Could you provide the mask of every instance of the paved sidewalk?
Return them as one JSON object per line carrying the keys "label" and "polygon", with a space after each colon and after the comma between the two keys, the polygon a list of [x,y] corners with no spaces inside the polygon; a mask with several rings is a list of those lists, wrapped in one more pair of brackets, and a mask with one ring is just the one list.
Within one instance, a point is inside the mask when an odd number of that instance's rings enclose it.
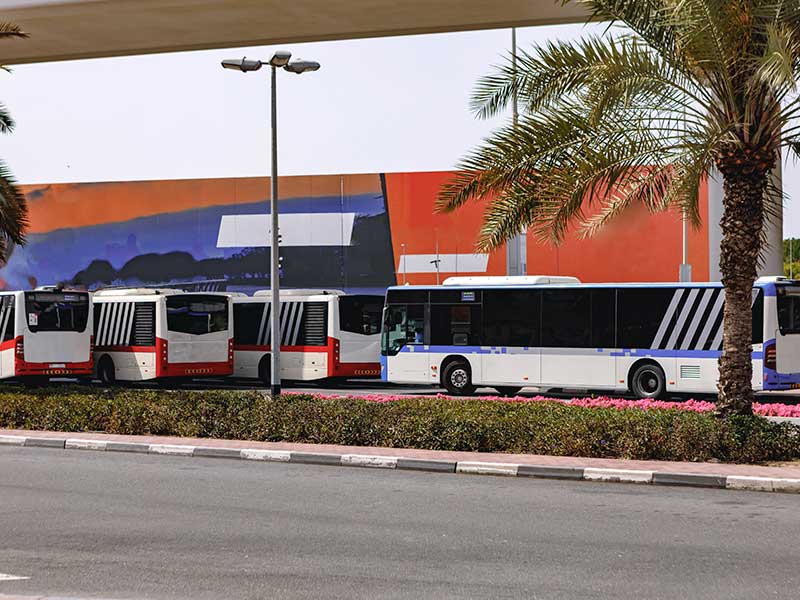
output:
{"label": "paved sidewalk", "polygon": [[766,466],[756,465],[627,460],[518,454],[463,452],[391,448],[193,438],[121,435],[98,433],[15,430],[0,429],[0,445],[34,446],[78,450],[122,451],[187,456],[228,458],[350,466],[409,469],[455,473],[522,476],[712,487],[800,493],[800,461]]}

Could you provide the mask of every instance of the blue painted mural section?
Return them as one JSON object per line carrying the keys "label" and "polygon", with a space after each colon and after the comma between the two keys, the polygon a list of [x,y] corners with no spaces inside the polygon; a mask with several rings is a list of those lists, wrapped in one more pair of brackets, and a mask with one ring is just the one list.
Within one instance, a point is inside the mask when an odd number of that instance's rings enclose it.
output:
{"label": "blue painted mural section", "polygon": [[[110,285],[152,284],[224,278],[229,283],[227,289],[264,287],[268,280],[269,248],[216,248],[220,222],[224,215],[254,215],[267,213],[266,201],[188,210],[87,227],[62,229],[43,234],[30,235],[28,246],[15,248],[8,264],[0,273],[8,289],[24,289],[39,285],[62,282],[94,288]],[[341,197],[290,198],[280,202],[280,213],[356,213],[352,245],[347,247],[296,247],[282,249],[283,267],[282,282],[295,287],[335,286],[351,289],[382,289],[395,283],[388,218],[383,195],[366,194]]]}

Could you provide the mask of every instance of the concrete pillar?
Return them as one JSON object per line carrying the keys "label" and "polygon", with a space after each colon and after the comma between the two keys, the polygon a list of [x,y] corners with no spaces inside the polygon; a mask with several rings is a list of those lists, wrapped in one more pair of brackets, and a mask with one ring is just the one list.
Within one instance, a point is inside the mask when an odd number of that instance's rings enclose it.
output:
{"label": "concrete pillar", "polygon": [[506,274],[510,276],[527,274],[527,251],[526,236],[524,233],[511,238],[506,244],[507,266]]}
{"label": "concrete pillar", "polygon": [[[762,253],[762,260],[757,272],[758,276],[783,275],[783,224],[782,220],[783,206],[782,197],[770,197],[764,202],[769,203],[766,208],[771,215],[766,225],[766,245]],[[720,173],[713,168],[709,178],[708,190],[709,276],[710,281],[721,281],[721,276],[719,267],[720,253],[720,246],[722,235],[720,224],[723,212],[723,181]],[[773,183],[776,189],[782,190],[782,169],[780,161],[773,172]]]}
{"label": "concrete pillar", "polygon": [[712,169],[709,174],[708,187],[708,232],[709,254],[709,280],[716,282],[721,281],[720,264],[720,246],[722,237],[721,226],[721,220],[723,212],[723,197],[724,197],[722,176],[716,169]]}
{"label": "concrete pillar", "polygon": [[772,214],[766,225],[766,244],[762,256],[762,265],[758,272],[759,276],[783,275],[783,197],[782,174],[782,161],[779,159],[772,174],[774,188],[781,191],[768,199],[768,212]]}

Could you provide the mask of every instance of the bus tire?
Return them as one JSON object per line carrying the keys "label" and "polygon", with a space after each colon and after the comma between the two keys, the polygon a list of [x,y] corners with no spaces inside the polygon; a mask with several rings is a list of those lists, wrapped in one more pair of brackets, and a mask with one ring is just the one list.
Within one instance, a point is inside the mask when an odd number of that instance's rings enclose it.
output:
{"label": "bus tire", "polygon": [[267,354],[262,357],[259,363],[258,370],[258,379],[266,386],[271,386],[271,355]]}
{"label": "bus tire", "polygon": [[50,381],[49,377],[43,376],[26,376],[21,379],[23,386],[27,388],[39,388],[47,386]]}
{"label": "bus tire", "polygon": [[97,376],[101,383],[106,386],[112,386],[116,385],[116,375],[114,361],[108,356],[104,356],[98,364],[97,371]]}
{"label": "bus tire", "polygon": [[448,364],[444,371],[443,378],[443,382],[444,386],[451,395],[467,395],[471,394],[475,391],[475,387],[472,383],[470,366],[466,361],[460,360],[455,360]]}
{"label": "bus tire", "polygon": [[658,365],[654,363],[643,363],[634,369],[630,378],[629,388],[636,397],[642,399],[653,399],[661,397],[665,393],[666,385],[666,379],[663,369]]}
{"label": "bus tire", "polygon": [[513,386],[495,386],[496,391],[502,396],[507,397],[515,397],[522,388]]}

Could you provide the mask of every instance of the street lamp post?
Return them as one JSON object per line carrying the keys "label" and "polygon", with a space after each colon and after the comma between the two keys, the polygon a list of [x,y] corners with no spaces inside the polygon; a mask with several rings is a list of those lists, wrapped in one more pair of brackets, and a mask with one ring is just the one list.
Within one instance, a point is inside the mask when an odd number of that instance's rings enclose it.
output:
{"label": "street lamp post", "polygon": [[319,70],[320,66],[317,62],[300,60],[290,61],[292,53],[285,51],[276,51],[270,60],[265,62],[243,58],[239,60],[222,60],[222,67],[246,73],[259,70],[263,65],[271,66],[271,142],[272,162],[270,207],[271,227],[270,252],[271,256],[270,276],[271,290],[271,340],[270,387],[272,396],[277,397],[281,391],[280,368],[280,348],[281,338],[280,315],[279,252],[278,187],[277,145],[277,95],[276,91],[277,79],[276,75],[278,67],[296,74]]}

